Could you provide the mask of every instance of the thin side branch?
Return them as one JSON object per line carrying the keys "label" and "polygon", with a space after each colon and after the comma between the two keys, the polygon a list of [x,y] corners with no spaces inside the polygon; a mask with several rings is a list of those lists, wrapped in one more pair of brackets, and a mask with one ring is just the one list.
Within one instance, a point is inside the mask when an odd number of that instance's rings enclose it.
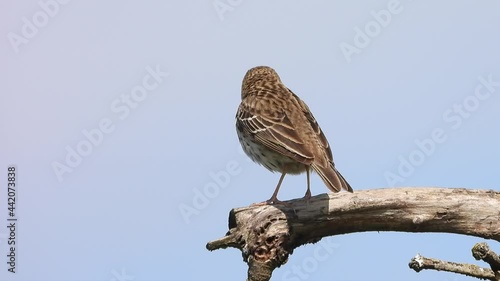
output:
{"label": "thin side branch", "polygon": [[[208,243],[207,249],[212,250],[229,247],[233,247],[241,250],[245,261],[249,265],[248,280],[269,280],[274,269],[284,264],[295,248],[306,243],[316,242],[327,236],[358,232],[373,231],[444,232],[468,235],[500,241],[500,193],[495,191],[442,188],[397,188],[356,191],[352,193],[343,192],[334,194],[324,194],[312,197],[307,204],[304,200],[292,200],[283,204],[245,207],[233,209],[229,216],[229,233],[224,237]],[[264,274],[259,277],[253,273]]]}
{"label": "thin side branch", "polygon": [[492,251],[486,243],[477,243],[472,249],[472,253],[474,258],[477,260],[482,260],[486,262],[490,265],[491,268],[495,278],[494,278],[490,280],[500,281],[500,257],[493,251]]}
{"label": "thin side branch", "polygon": [[409,267],[413,269],[417,272],[426,269],[451,272],[481,279],[491,280],[495,281],[495,274],[491,269],[485,268],[480,267],[476,265],[462,263],[458,263],[446,261],[424,257],[418,254],[409,262]]}

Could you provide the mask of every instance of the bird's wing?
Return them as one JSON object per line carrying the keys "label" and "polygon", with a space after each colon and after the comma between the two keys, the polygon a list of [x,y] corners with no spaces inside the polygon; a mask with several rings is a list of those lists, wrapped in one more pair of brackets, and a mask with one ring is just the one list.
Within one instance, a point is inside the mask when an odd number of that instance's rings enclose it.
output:
{"label": "bird's wing", "polygon": [[289,89],[288,89],[293,96],[297,101],[310,124],[313,131],[318,137],[320,144],[326,153],[328,159],[331,163],[333,166],[333,157],[330,146],[326,137],[322,131],[318,123],[306,104],[296,95]]}
{"label": "bird's wing", "polygon": [[290,90],[290,92],[299,104],[302,110],[310,124],[312,128],[314,133],[318,136],[319,143],[322,147],[325,152],[327,157],[328,163],[323,163],[320,161],[315,161],[312,165],[313,169],[318,173],[330,190],[334,192],[338,192],[341,190],[352,192],[352,188],[342,175],[338,171],[335,167],[331,150],[330,146],[325,136],[316,120],[306,104],[296,95]]}
{"label": "bird's wing", "polygon": [[238,128],[246,134],[254,137],[255,141],[274,151],[291,158],[297,161],[308,165],[312,163],[314,159],[313,152],[308,150],[304,143],[304,141],[296,130],[292,122],[284,109],[280,106],[276,106],[272,99],[265,99],[266,93],[261,91],[258,95],[253,95],[249,96],[241,103],[236,116]]}

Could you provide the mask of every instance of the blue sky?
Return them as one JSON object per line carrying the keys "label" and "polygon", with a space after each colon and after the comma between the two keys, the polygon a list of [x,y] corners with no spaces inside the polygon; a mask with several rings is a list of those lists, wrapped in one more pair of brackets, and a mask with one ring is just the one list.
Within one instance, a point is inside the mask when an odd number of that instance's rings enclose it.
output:
{"label": "blue sky", "polygon": [[[498,190],[500,72],[499,1],[486,1],[271,1],[215,0],[205,1],[39,1],[1,1],[0,6],[1,62],[0,129],[0,179],[5,184],[9,165],[17,167],[16,214],[16,274],[8,273],[6,262],[0,268],[0,280],[243,280],[247,272],[238,250],[207,251],[204,244],[225,234],[230,209],[269,199],[279,177],[247,159],[240,149],[234,125],[234,116],[240,100],[241,79],[249,68],[264,64],[275,68],[284,83],[307,103],[331,143],[336,165],[355,190],[405,186],[463,187]],[[472,246],[483,239],[447,234],[372,233],[333,236],[316,244],[298,248],[285,265],[274,272],[273,280],[465,280],[469,278],[441,272],[414,272],[406,265],[415,254],[459,262],[477,263],[469,253]],[[304,196],[306,178],[302,176],[286,176],[279,198],[284,200]],[[0,208],[0,253],[4,261],[8,252],[6,189],[2,184]],[[312,195],[329,192],[319,177],[312,175]],[[500,251],[496,243],[490,243],[493,250]]]}

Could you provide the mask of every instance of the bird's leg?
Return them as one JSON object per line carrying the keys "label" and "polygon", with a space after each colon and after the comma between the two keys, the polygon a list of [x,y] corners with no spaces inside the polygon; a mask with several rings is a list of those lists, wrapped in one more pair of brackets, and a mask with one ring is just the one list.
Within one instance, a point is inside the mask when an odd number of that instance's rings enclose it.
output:
{"label": "bird's leg", "polygon": [[306,172],[307,176],[307,189],[304,198],[307,202],[311,198],[310,183],[310,171],[309,166],[305,165]]}
{"label": "bird's leg", "polygon": [[282,173],[282,174],[277,185],[275,190],[272,196],[269,200],[266,201],[266,203],[271,204],[275,204],[282,203],[282,201],[278,200],[277,197],[280,187],[284,178],[286,174],[286,169],[284,166]]}
{"label": "bird's leg", "polygon": [[283,168],[282,174],[277,185],[273,194],[271,198],[270,199],[263,202],[257,203],[253,203],[252,206],[256,206],[278,204],[284,204],[286,203],[277,199],[278,192],[281,185],[286,174],[286,170],[284,169]]}

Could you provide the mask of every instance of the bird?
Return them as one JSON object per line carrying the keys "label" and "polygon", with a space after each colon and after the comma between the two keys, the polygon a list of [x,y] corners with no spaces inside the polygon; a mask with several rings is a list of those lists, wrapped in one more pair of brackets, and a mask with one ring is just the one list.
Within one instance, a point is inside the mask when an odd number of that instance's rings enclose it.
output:
{"label": "bird", "polygon": [[324,134],[309,108],[300,98],[284,85],[276,71],[268,66],[257,66],[248,70],[243,79],[241,93],[241,101],[236,114],[236,129],[239,141],[245,153],[255,162],[263,166],[272,172],[280,172],[281,176],[275,189],[270,199],[261,203],[266,204],[275,204],[284,203],[277,198],[281,184],[286,174],[300,174],[306,172],[307,176],[307,189],[304,197],[307,201],[311,198],[310,183],[310,171],[316,172],[332,192],[346,191],[353,192],[352,188],[335,167],[330,146]]}

